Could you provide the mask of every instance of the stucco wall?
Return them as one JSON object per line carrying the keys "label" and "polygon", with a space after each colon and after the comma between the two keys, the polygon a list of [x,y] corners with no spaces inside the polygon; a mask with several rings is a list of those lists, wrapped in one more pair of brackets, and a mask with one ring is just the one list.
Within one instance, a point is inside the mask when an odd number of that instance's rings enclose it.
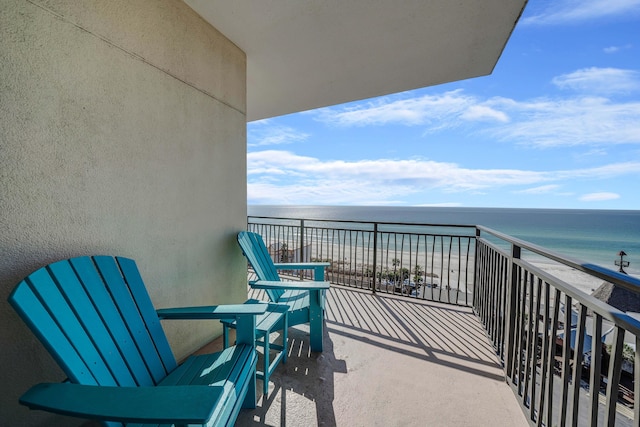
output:
{"label": "stucco wall", "polygon": [[[6,301],[15,284],[32,271],[48,263],[73,256],[97,254],[121,255],[136,259],[156,307],[240,302],[246,298],[246,265],[234,237],[246,224],[246,62],[244,53],[179,0],[0,0],[0,349],[0,425],[23,426],[75,425],[79,422],[18,406],[18,396],[36,382],[63,380],[63,374]],[[181,358],[221,332],[217,322],[185,322],[163,323],[177,358]]]}

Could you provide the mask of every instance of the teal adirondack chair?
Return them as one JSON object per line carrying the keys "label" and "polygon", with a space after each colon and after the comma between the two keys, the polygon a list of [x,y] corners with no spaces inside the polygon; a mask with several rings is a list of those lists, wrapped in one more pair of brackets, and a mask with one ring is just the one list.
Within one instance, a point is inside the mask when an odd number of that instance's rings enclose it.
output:
{"label": "teal adirondack chair", "polygon": [[[244,231],[239,233],[237,239],[242,250],[256,274],[259,280],[249,282],[252,288],[265,290],[271,302],[289,305],[288,326],[310,323],[310,347],[313,352],[322,352],[323,323],[326,291],[330,286],[329,282],[324,281],[324,269],[331,264],[325,262],[307,263],[274,263],[262,238],[258,233]],[[314,281],[281,281],[277,270],[314,270]]]}
{"label": "teal adirondack chair", "polygon": [[[256,404],[256,383],[255,316],[265,313],[266,304],[195,307],[155,310],[134,261],[130,259],[106,256],[75,258],[51,264],[36,271],[19,283],[9,298],[10,303],[52,355],[68,377],[68,382],[35,385],[20,398],[20,403],[31,408],[84,418],[101,420],[105,426],[182,425],[233,426],[241,407],[254,408]],[[234,318],[238,326],[237,344],[221,352],[191,357],[178,366],[160,323],[159,319],[218,319]]]}

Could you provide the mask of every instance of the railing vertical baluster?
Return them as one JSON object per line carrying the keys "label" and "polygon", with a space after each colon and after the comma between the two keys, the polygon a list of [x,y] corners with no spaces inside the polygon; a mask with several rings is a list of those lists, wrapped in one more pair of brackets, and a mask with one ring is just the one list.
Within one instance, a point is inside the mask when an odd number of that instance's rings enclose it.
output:
{"label": "railing vertical baluster", "polygon": [[491,289],[496,285],[495,280],[495,276],[491,275],[497,271],[495,252],[488,251],[486,255],[487,259],[487,265],[485,275],[485,280],[486,282],[482,293],[483,303],[484,309],[483,307],[485,321],[485,325],[489,325],[489,317],[492,311],[490,300],[491,293]]}
{"label": "railing vertical baluster", "polygon": [[351,272],[355,272],[355,281],[354,285],[358,288],[363,287],[358,285],[358,237],[360,236],[360,232],[357,230],[355,231],[356,239],[354,243],[353,240],[352,233],[349,233],[349,244],[353,249],[353,258],[355,265],[353,266],[354,270],[351,270],[351,266],[352,262],[349,262],[349,277],[351,277]]}
{"label": "railing vertical baluster", "polygon": [[342,250],[342,252],[338,251],[338,253],[342,253],[340,259],[342,267],[342,284],[344,284],[347,278],[346,270],[347,270],[345,265],[347,262],[347,234],[344,230],[337,234],[342,236],[342,245],[341,243],[340,247]]}
{"label": "railing vertical baluster", "polygon": [[565,294],[565,300],[564,305],[565,309],[564,313],[564,336],[562,358],[562,370],[561,375],[562,389],[560,417],[560,427],[565,427],[567,417],[561,415],[569,413],[568,412],[569,378],[570,380],[569,367],[571,348],[571,330],[573,326],[572,323],[572,299],[569,295]]}
{"label": "railing vertical baluster", "polygon": [[640,427],[640,350],[640,336],[636,334],[635,339],[635,349],[636,349],[634,357],[634,375],[633,373],[634,381],[634,419],[633,423],[634,427]]}
{"label": "railing vertical baluster", "polygon": [[473,304],[478,307],[477,309],[477,313],[481,319],[484,325],[484,308],[485,304],[484,295],[484,290],[487,285],[487,272],[489,261],[488,253],[486,246],[483,246],[481,253],[482,262],[480,266],[478,273],[477,272],[479,280],[477,285],[476,302]]}
{"label": "railing vertical baluster", "polygon": [[574,381],[572,395],[572,427],[578,427],[579,398],[580,394],[580,379],[582,375],[583,352],[586,329],[586,324],[587,308],[581,304],[578,321],[576,330],[575,349],[573,368],[573,375]]}
{"label": "railing vertical baluster", "polygon": [[[468,296],[468,291],[469,289],[468,285],[469,281],[469,267],[470,259],[471,243],[471,239],[469,236],[467,239],[466,261],[465,266],[465,278],[464,283],[465,301],[465,305],[469,305]],[[475,274],[473,274],[473,280],[475,284]],[[475,245],[474,247],[474,253],[475,251]]]}
{"label": "railing vertical baluster", "polygon": [[[401,281],[400,286],[400,294],[403,295],[404,293],[404,279],[403,272],[404,258],[404,254],[405,240],[406,234],[403,233],[402,235],[400,251],[399,276],[398,274],[397,278]],[[397,251],[396,249],[396,253],[397,255]]]}
{"label": "railing vertical baluster", "polygon": [[522,371],[522,345],[524,325],[524,302],[525,296],[524,294],[526,290],[522,288],[522,275],[527,273],[521,268],[518,268],[518,279],[516,282],[516,298],[517,296],[516,313],[516,356],[512,359],[515,363],[514,368],[518,385],[518,390],[521,389],[523,380]]}
{"label": "railing vertical baluster", "polygon": [[[346,255],[348,250],[348,256],[346,256],[348,263],[344,265],[348,265],[348,269],[345,268],[345,274],[346,274],[345,278],[347,286],[353,286],[352,279],[352,274],[351,276],[353,259],[352,257],[353,255],[352,249],[353,245],[351,244],[353,240],[353,230],[345,231],[344,245],[345,244],[344,252]],[[346,240],[348,235],[348,241]],[[347,247],[348,244],[348,249]]]}
{"label": "railing vertical baluster", "polygon": [[507,293],[509,288],[509,284],[511,279],[510,274],[511,274],[509,258],[500,256],[501,270],[501,274],[499,278],[498,299],[498,304],[500,316],[499,323],[500,321],[500,330],[501,336],[498,343],[500,347],[501,354],[504,354],[506,346],[505,345],[505,337],[507,326],[506,326],[508,319],[506,313],[507,307],[509,302],[507,298]]}
{"label": "railing vertical baluster", "polygon": [[523,388],[524,378],[523,358],[525,341],[525,322],[526,300],[527,291],[523,279],[528,273],[519,267],[517,284],[516,289],[518,289],[518,315],[517,344],[517,354],[515,358],[517,362],[518,388],[521,396],[524,392]]}
{"label": "railing vertical baluster", "polygon": [[[356,231],[356,254],[358,254],[358,251],[360,252],[360,264],[361,266],[360,271],[360,275],[361,279],[358,288],[363,290],[364,286],[365,272],[366,265],[364,255],[364,250],[359,250],[360,247],[358,243],[359,239],[363,248],[364,248],[364,235],[363,231]],[[357,280],[357,274],[356,276],[356,282]],[[358,264],[356,261],[356,266]]]}
{"label": "railing vertical baluster", "polygon": [[[387,239],[386,246],[385,244],[386,249],[385,256],[385,267],[387,270],[387,274],[389,271],[388,272],[389,264],[389,260],[390,240],[390,233],[386,233]],[[387,275],[386,283],[385,288],[385,293],[388,293],[388,290],[389,276]]]}
{"label": "railing vertical baluster", "polygon": [[550,295],[550,284],[544,281],[544,300],[543,333],[542,366],[540,378],[540,392],[537,415],[537,424],[539,427],[543,425],[546,396],[548,381],[547,377],[548,373],[550,345],[549,329],[550,319],[549,309]]}
{"label": "railing vertical baluster", "polygon": [[457,239],[458,245],[458,275],[456,285],[456,293],[455,304],[458,304],[459,295],[460,291],[460,282],[462,266],[461,262],[462,260],[461,240],[459,236]]}
{"label": "railing vertical baluster", "polygon": [[516,266],[512,266],[516,272],[516,278],[514,278],[511,284],[511,290],[514,296],[513,300],[514,302],[513,306],[512,306],[514,322],[514,336],[513,340],[514,346],[512,352],[512,382],[519,387],[519,370],[518,368],[521,358],[519,351],[521,345],[520,332],[520,321],[521,317],[520,308],[520,285],[519,287],[521,272],[520,268]]}
{"label": "railing vertical baluster", "polygon": [[[450,302],[451,278],[450,279],[451,261],[451,256],[453,241],[453,237],[449,237],[449,246],[447,264],[447,285],[446,294],[447,302]],[[444,261],[443,259],[443,263],[444,265]]]}
{"label": "railing vertical baluster", "polygon": [[[491,302],[493,309],[495,321],[501,329],[505,329],[507,320],[505,317],[505,310],[508,304],[506,295],[510,280],[510,265],[507,258],[506,259],[496,252],[493,256],[498,269],[493,274],[495,285],[491,288],[493,295]],[[494,342],[494,344],[504,359],[505,350],[506,350],[503,340]],[[512,287],[511,289],[516,289]]]}
{"label": "railing vertical baluster", "polygon": [[[509,268],[504,262],[503,258],[499,254],[495,253],[493,257],[495,266],[493,284],[490,289],[490,298],[489,302],[491,309],[491,318],[492,326],[500,324],[504,313],[500,310],[502,294],[504,287],[504,278],[505,270]],[[494,337],[494,345],[498,350],[498,352],[503,352],[504,349],[499,348],[499,344]],[[514,293],[517,299],[517,289],[513,287]],[[516,339],[513,343],[517,343]],[[517,306],[513,308],[517,309]]]}
{"label": "railing vertical baluster", "polygon": [[486,247],[483,245],[477,248],[476,247],[477,268],[474,272],[475,279],[474,290],[473,305],[475,312],[480,318],[482,321],[482,311],[483,307],[482,296],[482,291],[485,286],[485,272],[487,263],[486,256]]}
{"label": "railing vertical baluster", "polygon": [[375,294],[376,292],[377,270],[377,257],[378,247],[377,243],[378,239],[378,223],[374,223],[373,240],[373,280],[372,293]]}
{"label": "railing vertical baluster", "polygon": [[411,285],[412,281],[415,277],[414,272],[417,271],[418,261],[419,237],[417,235],[415,259],[412,250],[413,245],[412,243],[413,235],[410,235],[410,243],[409,247],[410,251],[410,257],[409,276],[408,280],[409,280],[408,296],[411,296],[412,290],[414,287],[417,294],[417,283],[414,283],[413,288]]}
{"label": "railing vertical baluster", "polygon": [[490,273],[493,266],[493,255],[486,246],[483,257],[485,261],[484,262],[484,266],[482,279],[483,281],[482,286],[479,293],[479,297],[481,300],[481,309],[483,321],[486,325],[487,312],[489,304],[488,303],[488,290],[492,284],[491,279]]}
{"label": "railing vertical baluster", "polygon": [[553,315],[551,321],[549,336],[549,352],[547,362],[549,368],[548,373],[547,410],[547,426],[553,425],[552,421],[553,417],[554,372],[555,366],[556,344],[559,309],[561,294],[560,290],[556,289],[554,293],[553,310]]}
{"label": "railing vertical baluster", "polygon": [[472,305],[475,306],[476,304],[476,299],[478,294],[477,292],[477,288],[479,285],[477,282],[478,272],[481,265],[484,265],[480,261],[479,249],[480,245],[479,246],[478,242],[481,236],[481,231],[477,226],[475,229],[475,237],[476,241],[475,250],[474,264],[473,287],[473,292]]}
{"label": "railing vertical baluster", "polygon": [[[431,299],[433,302],[435,295],[435,288],[433,287],[434,281],[434,274],[435,250],[436,240],[435,236],[431,236],[432,238],[431,262],[431,274],[432,282],[431,295]],[[438,282],[440,287],[442,285],[442,281],[440,279]]]}
{"label": "railing vertical baluster", "polygon": [[[487,283],[484,292],[484,300],[486,321],[485,321],[487,330],[490,331],[497,314],[497,308],[494,302],[498,299],[499,282],[499,278],[501,269],[501,263],[496,253],[490,252],[488,255],[489,262],[487,274]],[[497,348],[499,354],[501,349]],[[494,340],[493,344],[496,344]]]}
{"label": "railing vertical baluster", "polygon": [[[497,307],[495,303],[499,298],[499,278],[502,265],[496,253],[490,252],[488,256],[489,263],[487,273],[487,281],[484,292],[485,317],[486,319],[485,323],[487,331],[492,331],[492,327],[498,314]],[[493,345],[496,345],[495,339],[491,336]],[[500,353],[501,349],[496,347],[497,352]]]}
{"label": "railing vertical baluster", "polygon": [[625,330],[619,327],[615,327],[613,334],[613,342],[611,349],[607,379],[606,404],[605,414],[607,415],[606,426],[614,426],[617,408],[618,395],[622,364],[622,354]]}
{"label": "railing vertical baluster", "polygon": [[[538,345],[538,339],[540,332],[540,318],[541,314],[543,290],[542,285],[542,279],[537,278],[536,296],[535,321],[534,332],[535,338],[534,351],[533,376],[531,392],[530,409],[530,420],[535,421],[536,419],[537,410],[538,406],[536,402],[537,390],[539,391],[539,387],[536,387],[537,381],[536,382],[538,369],[537,367],[538,361],[540,359],[541,349]],[[536,279],[532,272],[531,275],[531,280]],[[539,401],[542,398],[538,398]]]}
{"label": "railing vertical baluster", "polygon": [[431,264],[431,272],[429,272],[429,239],[430,235],[425,235],[424,238],[424,282],[422,290],[422,300],[426,299],[427,295],[427,281],[428,279],[431,291],[433,293],[433,286],[435,283],[433,276],[433,261]]}
{"label": "railing vertical baluster", "polygon": [[590,425],[597,427],[599,400],[599,395],[601,376],[601,363],[602,347],[601,343],[602,329],[602,318],[598,313],[593,320],[592,343],[589,391],[591,395],[590,404]]}
{"label": "railing vertical baluster", "polygon": [[[300,251],[300,258],[299,262],[307,262],[307,260],[305,256],[304,257],[305,245],[305,232],[304,219],[300,219],[299,233]],[[301,279],[303,279],[305,274],[305,270],[300,270],[299,273]]]}
{"label": "railing vertical baluster", "polygon": [[480,317],[481,312],[481,308],[480,289],[483,285],[483,275],[484,267],[486,263],[484,259],[484,246],[477,245],[475,249],[475,259],[476,267],[474,271],[474,285],[473,292],[472,305],[476,314]]}
{"label": "railing vertical baluster", "polygon": [[488,331],[491,324],[491,317],[493,316],[494,310],[491,303],[492,300],[493,290],[497,284],[495,279],[495,275],[499,268],[497,264],[497,259],[496,254],[492,252],[489,254],[488,259],[489,264],[488,267],[488,274],[487,283],[484,290],[483,294],[484,304],[484,314],[485,322],[484,320],[485,327]]}
{"label": "railing vertical baluster", "polygon": [[517,266],[514,260],[520,258],[521,254],[520,246],[512,245],[511,254],[512,259],[509,266],[510,276],[510,281],[507,285],[506,290],[506,294],[508,303],[507,320],[507,344],[506,355],[507,377],[511,379],[512,373],[514,344],[515,334],[515,312],[516,296],[514,290],[514,285],[516,282],[518,277]]}
{"label": "railing vertical baluster", "polygon": [[442,299],[442,289],[444,286],[443,281],[444,283],[444,237],[439,235],[440,239],[440,274],[441,282],[439,287],[438,300],[439,301],[443,300]]}
{"label": "railing vertical baluster", "polygon": [[534,321],[537,322],[537,318],[534,314],[534,302],[535,298],[534,293],[534,284],[533,275],[525,271],[524,280],[528,290],[528,306],[527,335],[526,361],[523,400],[526,403],[530,396],[530,390],[531,382],[535,383],[535,373],[536,365],[531,363],[534,359],[532,356],[535,350],[535,346],[537,345],[537,336],[534,335]]}

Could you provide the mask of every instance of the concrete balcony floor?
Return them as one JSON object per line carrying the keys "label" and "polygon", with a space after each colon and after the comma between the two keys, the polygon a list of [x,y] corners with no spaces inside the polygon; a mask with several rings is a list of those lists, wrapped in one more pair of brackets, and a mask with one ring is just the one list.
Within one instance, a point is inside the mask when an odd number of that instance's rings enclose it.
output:
{"label": "concrete balcony floor", "polygon": [[406,299],[333,286],[328,296],[323,353],[310,353],[307,326],[297,326],[290,329],[288,361],[278,367],[270,379],[268,398],[259,393],[258,408],[241,412],[236,426],[481,426],[527,426],[526,419],[512,391],[505,381],[504,373],[480,323],[469,308]]}

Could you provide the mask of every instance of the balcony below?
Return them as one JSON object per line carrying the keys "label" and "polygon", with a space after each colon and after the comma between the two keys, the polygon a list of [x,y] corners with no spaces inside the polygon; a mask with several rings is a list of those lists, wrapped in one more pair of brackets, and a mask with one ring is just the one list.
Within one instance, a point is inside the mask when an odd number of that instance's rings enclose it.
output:
{"label": "balcony below", "polygon": [[[309,347],[308,325],[290,328],[288,363],[279,366],[271,378],[268,399],[260,394],[256,410],[242,410],[236,426],[400,426],[511,426],[528,425],[522,410],[505,378],[505,374],[481,324],[470,308],[422,301],[334,286],[328,294],[323,353],[310,353]],[[266,298],[252,291],[253,298]]]}

